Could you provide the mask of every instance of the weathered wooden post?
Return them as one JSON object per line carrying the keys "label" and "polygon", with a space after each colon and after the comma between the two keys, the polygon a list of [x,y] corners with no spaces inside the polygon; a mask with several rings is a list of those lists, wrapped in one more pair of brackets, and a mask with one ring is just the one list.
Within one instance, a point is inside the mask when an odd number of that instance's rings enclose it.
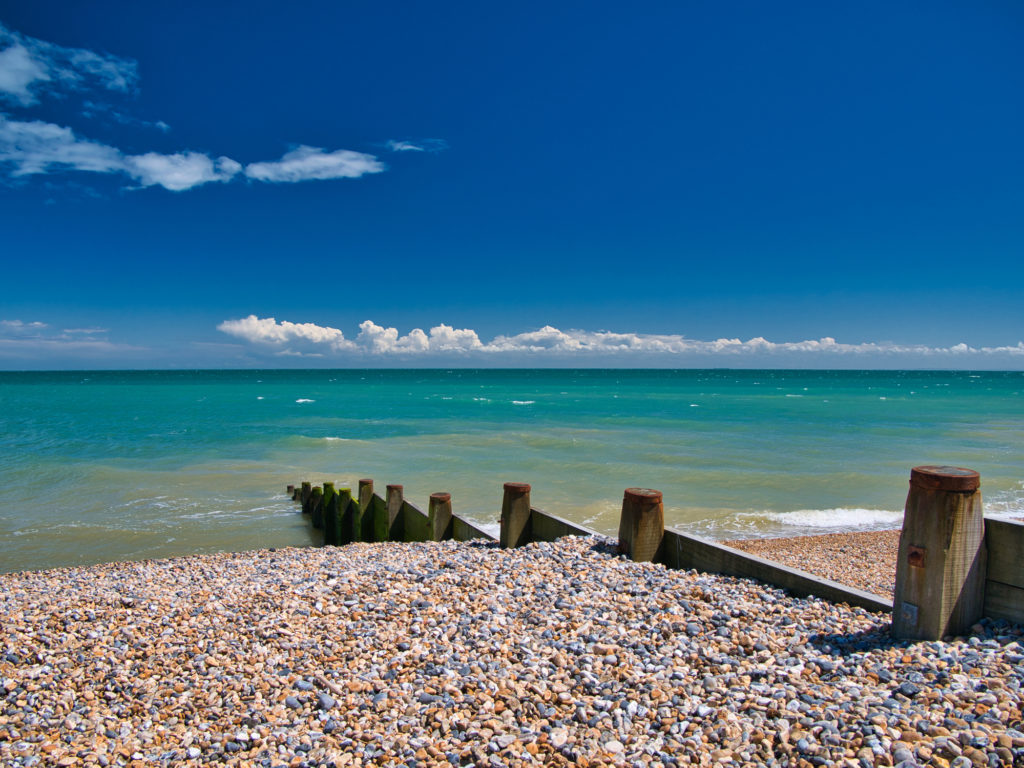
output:
{"label": "weathered wooden post", "polygon": [[311,482],[303,481],[301,484],[299,501],[301,502],[302,512],[308,515],[311,511],[308,506],[309,499],[312,489]]}
{"label": "weathered wooden post", "polygon": [[431,541],[440,541],[452,538],[453,517],[450,493],[443,492],[431,493],[429,501],[428,513]]}
{"label": "weathered wooden post", "polygon": [[322,487],[316,486],[311,489],[308,503],[311,516],[311,524],[314,529],[323,529],[323,507],[322,503],[323,497]]}
{"label": "weathered wooden post", "polygon": [[981,617],[983,608],[985,572],[984,524],[979,474],[973,470],[946,466],[920,466],[912,469],[898,554],[892,632],[898,638],[938,640],[947,635],[963,635]]}
{"label": "weathered wooden post", "polygon": [[338,542],[338,522],[339,512],[337,502],[337,494],[333,482],[323,482],[323,497],[321,503],[323,511],[323,519],[324,541],[324,545],[336,545]]}
{"label": "weathered wooden post", "polygon": [[386,486],[386,518],[382,518],[378,523],[376,535],[378,541],[401,541],[403,536],[401,512],[404,500],[404,490],[402,485],[392,484]]}
{"label": "weathered wooden post", "polygon": [[633,560],[639,562],[649,562],[655,560],[664,534],[664,513],[662,492],[656,490],[641,488],[627,488],[624,493],[621,511],[619,531],[619,549]]}
{"label": "weathered wooden post", "polygon": [[518,547],[531,542],[532,536],[530,524],[531,507],[530,496],[531,486],[525,483],[507,482],[504,485],[504,492],[501,512],[499,545],[503,548]]}
{"label": "weathered wooden post", "polygon": [[340,545],[351,543],[353,539],[352,535],[354,506],[350,487],[346,487],[338,489],[338,503],[339,511],[338,516],[337,543]]}
{"label": "weathered wooden post", "polygon": [[359,521],[357,525],[357,531],[356,540],[370,542],[375,541],[375,530],[372,512],[373,488],[373,479],[360,479],[358,483],[358,511]]}
{"label": "weathered wooden post", "polygon": [[294,484],[289,484],[286,488],[286,494],[294,500],[295,488]]}

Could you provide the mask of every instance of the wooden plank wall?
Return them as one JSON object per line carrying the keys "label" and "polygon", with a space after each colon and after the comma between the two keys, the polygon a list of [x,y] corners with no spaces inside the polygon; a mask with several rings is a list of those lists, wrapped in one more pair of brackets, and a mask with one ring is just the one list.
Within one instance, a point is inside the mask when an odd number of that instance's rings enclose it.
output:
{"label": "wooden plank wall", "polygon": [[984,615],[996,619],[1003,619],[1024,625],[1024,522],[985,519],[985,542],[987,549],[987,568],[985,590]]}
{"label": "wooden plank wall", "polygon": [[799,597],[812,595],[835,602],[843,602],[873,611],[892,612],[892,602],[879,596],[834,582],[721,544],[704,538],[670,529],[666,529],[657,561],[676,569],[694,569],[705,572],[758,580],[783,589]]}
{"label": "wooden plank wall", "polygon": [[[667,528],[656,560],[670,568],[687,569],[757,580],[784,589],[797,596],[811,595],[876,611],[892,612],[892,603],[885,598],[859,590],[731,548],[713,541]],[[1024,624],[1024,522],[986,520],[985,541],[988,553],[984,614],[989,617]],[[378,539],[381,531],[387,529],[387,501],[373,493],[364,513],[358,509],[358,501],[353,499],[343,522],[351,533],[345,539],[361,538],[366,541]],[[552,541],[565,535],[582,536],[596,535],[595,531],[531,506],[530,513],[530,538],[535,541]],[[399,518],[394,526],[397,539],[405,541],[428,541],[431,536],[429,516],[410,502],[403,501]],[[496,538],[465,518],[454,514],[451,529],[452,538],[461,541],[478,539],[494,542]],[[317,516],[316,502],[322,500],[321,489],[306,483],[294,493],[294,499],[303,501],[303,511]]]}

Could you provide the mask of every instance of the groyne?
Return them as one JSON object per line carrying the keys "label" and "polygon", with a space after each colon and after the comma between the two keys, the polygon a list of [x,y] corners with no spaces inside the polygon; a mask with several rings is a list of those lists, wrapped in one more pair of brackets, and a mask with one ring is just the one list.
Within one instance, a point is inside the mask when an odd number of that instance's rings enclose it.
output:
{"label": "groyne", "polygon": [[[898,607],[894,624],[897,635],[924,639],[964,633],[982,616],[1024,624],[1024,523],[981,518],[980,479],[974,471],[960,468],[927,466],[913,468],[898,563],[895,601],[664,525],[662,493],[653,489],[631,488],[624,490],[619,530],[619,550],[634,560],[658,562],[668,567],[758,580],[800,597],[813,596],[870,610],[891,613]],[[405,498],[402,485],[387,485],[385,497],[376,493],[372,479],[359,480],[357,494],[328,482],[316,487],[309,481],[287,488],[315,527],[322,530],[325,545],[338,545],[358,541],[429,541],[481,539],[498,542],[502,548],[515,548],[534,542],[550,542],[565,536],[591,536],[596,532],[532,505],[530,484],[515,482],[504,483],[498,539],[471,521],[454,513],[451,493],[432,493],[425,512]]]}

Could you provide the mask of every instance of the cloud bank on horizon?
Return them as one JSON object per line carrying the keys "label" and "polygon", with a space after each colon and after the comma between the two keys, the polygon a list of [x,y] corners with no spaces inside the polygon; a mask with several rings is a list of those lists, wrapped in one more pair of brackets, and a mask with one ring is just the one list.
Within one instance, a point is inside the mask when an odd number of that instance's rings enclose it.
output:
{"label": "cloud bank on horizon", "polygon": [[900,344],[888,342],[841,343],[830,337],[792,342],[773,342],[759,336],[745,341],[735,338],[698,340],[675,334],[653,334],[576,330],[563,331],[551,326],[513,335],[499,335],[485,343],[473,329],[458,329],[442,323],[427,332],[417,327],[402,336],[395,327],[384,327],[370,320],[360,323],[358,335],[348,340],[341,329],[309,323],[297,323],[250,315],[220,323],[217,330],[282,355],[343,358],[352,356],[391,357],[428,360],[431,356],[458,356],[476,360],[518,356],[542,359],[549,357],[667,359],[712,356],[731,357],[797,355],[812,361],[817,358],[885,356],[917,358],[1024,358],[1024,341],[1012,346],[974,347],[961,343],[945,347]]}
{"label": "cloud bank on horizon", "polygon": [[[237,177],[268,183],[294,183],[313,180],[352,179],[385,171],[387,166],[373,154],[346,149],[332,150],[304,145],[293,148],[277,160],[243,163],[226,156],[214,157],[201,151],[185,150],[168,154],[155,152],[128,154],[109,144],[83,137],[70,127],[36,119],[15,119],[0,111],[0,167],[6,167],[10,179],[70,171],[120,175],[131,179],[136,188],[159,186],[176,193],[214,182],[227,182]],[[81,49],[63,47],[9,30],[0,22],[0,104],[23,109],[38,106],[43,96],[61,96],[74,92],[93,93],[107,91],[131,94],[138,88],[138,67],[134,60]],[[84,102],[82,116],[88,118],[102,113],[121,124],[155,128],[166,133],[170,128],[164,121],[147,121],[123,113],[94,98]],[[385,145],[391,152],[439,152],[448,146],[440,139],[386,141]]]}

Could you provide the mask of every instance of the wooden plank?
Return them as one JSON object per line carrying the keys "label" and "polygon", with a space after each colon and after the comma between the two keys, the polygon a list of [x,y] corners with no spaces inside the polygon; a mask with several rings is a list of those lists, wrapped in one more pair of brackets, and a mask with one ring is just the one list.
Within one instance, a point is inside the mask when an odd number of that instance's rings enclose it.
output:
{"label": "wooden plank", "polygon": [[1024,523],[1016,521],[985,519],[985,540],[988,551],[987,580],[1024,589]]}
{"label": "wooden plank", "polygon": [[811,595],[835,602],[843,602],[875,611],[892,612],[892,603],[885,598],[764,559],[704,538],[666,528],[658,561],[672,568],[689,569],[731,576],[755,579],[786,590],[799,597]]}
{"label": "wooden plank", "polygon": [[387,502],[379,495],[374,493],[370,502],[372,513],[370,523],[373,527],[373,541],[388,541],[389,529],[389,524]]}
{"label": "wooden plank", "polygon": [[458,541],[467,541],[477,539],[484,539],[488,541],[498,541],[495,537],[478,527],[473,523],[457,515],[453,515],[452,520],[452,538]]}
{"label": "wooden plank", "polygon": [[552,541],[564,536],[590,536],[599,534],[595,531],[539,509],[531,507],[530,512],[530,523],[533,539],[537,541]]}
{"label": "wooden plank", "polygon": [[409,502],[403,500],[401,511],[403,530],[403,541],[410,542],[419,542],[432,540],[428,516]]}
{"label": "wooden plank", "polygon": [[1019,624],[1024,624],[1024,589],[994,581],[987,581],[985,591],[984,615],[993,619],[1002,619]]}

